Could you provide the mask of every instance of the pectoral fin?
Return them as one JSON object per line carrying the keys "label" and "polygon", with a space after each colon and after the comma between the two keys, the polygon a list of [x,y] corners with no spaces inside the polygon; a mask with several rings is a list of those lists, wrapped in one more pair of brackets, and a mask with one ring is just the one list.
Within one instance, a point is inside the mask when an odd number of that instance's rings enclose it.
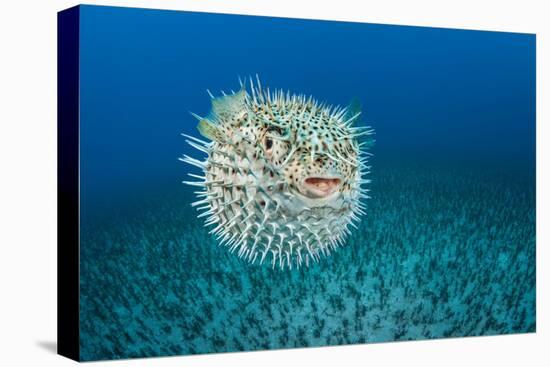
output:
{"label": "pectoral fin", "polygon": [[221,141],[222,139],[222,134],[218,126],[216,126],[212,123],[206,119],[201,119],[197,126],[198,130],[202,136],[209,139],[213,141]]}

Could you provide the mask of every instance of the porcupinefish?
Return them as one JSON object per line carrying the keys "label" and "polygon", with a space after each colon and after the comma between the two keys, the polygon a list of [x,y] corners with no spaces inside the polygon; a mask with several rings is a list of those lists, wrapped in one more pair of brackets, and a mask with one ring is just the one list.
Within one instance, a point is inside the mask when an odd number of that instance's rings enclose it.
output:
{"label": "porcupinefish", "polygon": [[367,151],[372,141],[358,138],[374,133],[370,126],[356,127],[360,112],[357,102],[345,108],[322,104],[310,97],[277,90],[273,92],[250,79],[250,87],[241,82],[241,90],[215,98],[209,91],[213,108],[208,116],[203,117],[193,114],[199,121],[198,130],[208,141],[184,134],[186,142],[206,155],[205,161],[185,155],[179,159],[202,170],[202,175],[188,174],[199,181],[184,181],[184,183],[201,188],[195,193],[199,199],[191,204],[200,212],[199,217],[206,217],[205,227],[211,226],[210,234],[215,235],[219,243],[251,263],[271,262],[272,267],[288,268],[308,266],[345,244],[345,240],[366,209],[362,199],[368,198],[365,175],[369,172],[368,159],[370,155]]}

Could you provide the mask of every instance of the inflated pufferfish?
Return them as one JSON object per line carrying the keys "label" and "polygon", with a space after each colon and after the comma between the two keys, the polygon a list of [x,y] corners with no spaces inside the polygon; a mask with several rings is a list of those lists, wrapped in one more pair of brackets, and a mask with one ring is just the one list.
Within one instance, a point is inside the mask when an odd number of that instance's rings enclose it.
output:
{"label": "inflated pufferfish", "polygon": [[356,103],[344,108],[320,104],[311,97],[307,98],[303,95],[292,95],[288,92],[263,90],[259,81],[254,83],[250,80],[250,94],[242,83],[238,92],[216,98],[212,96],[212,111],[204,118],[192,114],[199,119],[198,130],[209,142],[185,134],[187,143],[206,154],[207,158],[203,161],[184,155],[180,160],[202,169],[203,176],[191,174],[197,181],[184,183],[200,187],[195,193],[199,200],[191,204],[202,212],[197,216],[206,218],[205,226],[214,226],[209,232],[231,251],[252,263],[269,262],[282,268],[298,267],[319,261],[321,255],[327,256],[338,247],[344,245],[346,236],[351,233],[349,226],[356,227],[354,223],[366,211],[360,199],[368,197],[362,185],[370,182],[364,178],[370,168],[366,164],[369,153],[365,152],[372,141],[357,142],[359,136],[372,134],[370,127],[354,127],[360,113]]}

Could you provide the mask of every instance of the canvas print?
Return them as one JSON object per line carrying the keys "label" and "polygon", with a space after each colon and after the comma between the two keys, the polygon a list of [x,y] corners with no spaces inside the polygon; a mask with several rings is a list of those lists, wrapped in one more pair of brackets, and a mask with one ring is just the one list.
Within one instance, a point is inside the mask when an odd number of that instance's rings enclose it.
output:
{"label": "canvas print", "polygon": [[59,14],[59,253],[60,353],[82,361],[323,346],[536,332],[535,251],[535,35],[526,34],[95,6],[78,6]]}

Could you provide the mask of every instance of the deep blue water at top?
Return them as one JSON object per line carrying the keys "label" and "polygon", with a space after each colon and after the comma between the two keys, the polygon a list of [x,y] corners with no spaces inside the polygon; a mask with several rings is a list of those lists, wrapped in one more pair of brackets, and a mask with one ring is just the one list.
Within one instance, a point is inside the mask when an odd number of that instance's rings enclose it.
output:
{"label": "deep blue water at top", "polygon": [[310,95],[328,103],[345,105],[356,96],[363,104],[363,123],[372,125],[376,130],[374,168],[406,161],[419,163],[436,159],[445,165],[475,162],[479,165],[512,164],[533,171],[535,155],[535,35],[322,21],[104,7],[82,6],[81,11],[81,192],[83,205],[122,200],[128,192],[144,193],[148,190],[178,190],[189,168],[176,159],[191,150],[180,136],[182,132],[197,136],[196,121],[189,113],[208,114],[210,101],[206,89],[218,94],[220,90],[238,90],[238,78],[258,74],[265,85]]}

